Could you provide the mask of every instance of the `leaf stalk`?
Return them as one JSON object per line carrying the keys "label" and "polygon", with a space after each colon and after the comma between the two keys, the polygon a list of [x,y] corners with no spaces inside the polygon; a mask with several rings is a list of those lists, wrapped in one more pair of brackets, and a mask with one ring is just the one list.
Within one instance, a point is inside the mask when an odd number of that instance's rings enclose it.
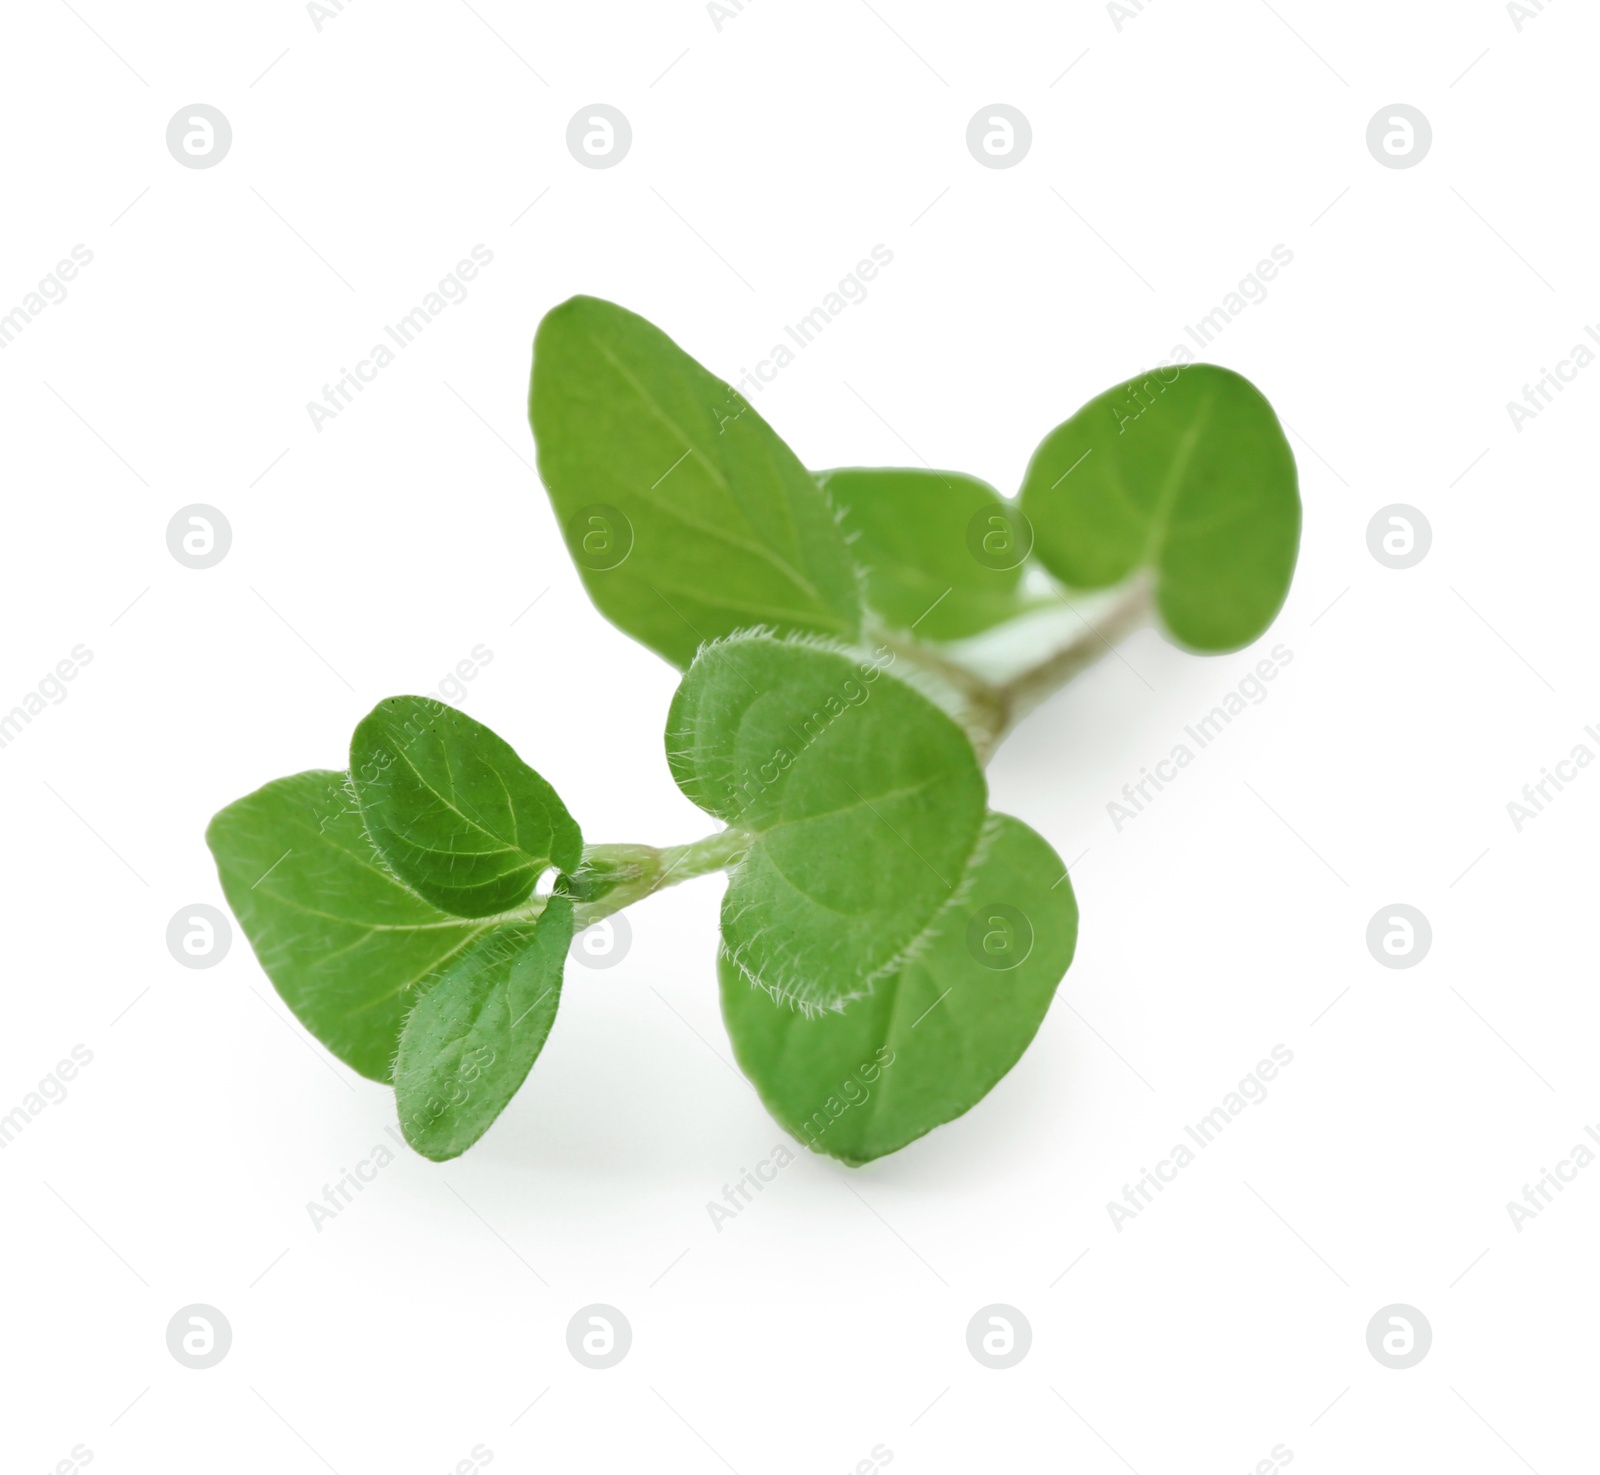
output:
{"label": "leaf stalk", "polygon": [[[1088,666],[1112,651],[1115,643],[1150,620],[1153,608],[1150,580],[1142,576],[1133,579],[1123,595],[1093,618],[1084,620],[1082,631],[1046,657],[1005,682],[991,682],[936,648],[903,633],[874,630],[872,638],[912,665],[936,678],[951,691],[953,715],[970,737],[981,763],[987,763],[1003,739],[1026,715]],[[581,866],[566,886],[575,903],[574,926],[578,931],[670,886],[732,867],[747,853],[751,838],[747,832],[728,827],[686,844],[661,848],[638,844],[586,845]]]}

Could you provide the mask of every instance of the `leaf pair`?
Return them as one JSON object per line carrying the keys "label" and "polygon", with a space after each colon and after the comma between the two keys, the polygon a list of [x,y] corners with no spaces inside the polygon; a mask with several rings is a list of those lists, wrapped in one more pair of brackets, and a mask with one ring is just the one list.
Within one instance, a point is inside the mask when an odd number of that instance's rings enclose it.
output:
{"label": "leaf pair", "polygon": [[[668,761],[683,792],[734,831],[705,841],[701,870],[736,855],[722,909],[721,1003],[737,1058],[776,1118],[813,1148],[855,1164],[886,1154],[970,1108],[1012,1067],[1035,1033],[1076,946],[1077,907],[1059,857],[1026,825],[993,811],[971,742],[946,713],[892,673],[888,649],[865,653],[875,622],[921,641],[960,641],[1084,589],[1109,588],[1147,570],[1167,633],[1197,650],[1229,650],[1257,637],[1283,602],[1301,527],[1293,459],[1273,411],[1245,379],[1207,364],[1160,370],[1102,394],[1045,437],[1013,502],[972,476],[923,470],[842,469],[813,476],[749,404],[646,321],[611,304],[579,296],[548,314],[537,333],[530,406],[541,473],[588,591],[608,619],[686,671],[668,717]],[[382,704],[356,728],[348,772],[312,771],[274,782],[217,814],[208,833],[228,900],[278,991],[307,1028],[361,1074],[394,1084],[406,1139],[428,1158],[450,1159],[479,1138],[528,1076],[554,1021],[578,901],[590,918],[666,880],[650,847],[608,846],[585,865],[581,833],[554,791],[494,733],[439,702],[402,696]]]}
{"label": "leaf pair", "polygon": [[589,593],[611,622],[683,669],[702,644],[753,627],[852,640],[867,609],[891,626],[940,642],[972,635],[1027,611],[1022,573],[1030,557],[1069,590],[1106,589],[1147,568],[1164,626],[1177,641],[1199,651],[1233,650],[1261,634],[1283,603],[1298,552],[1300,509],[1293,456],[1272,407],[1246,379],[1216,365],[1187,364],[1160,369],[1100,394],[1045,438],[1029,466],[1017,502],[1008,502],[981,480],[951,472],[853,468],[812,475],[746,400],[642,318],[599,298],[575,297],[546,315],[536,337],[530,404],[541,474]]}
{"label": "leaf pair", "polygon": [[1020,503],[1035,532],[1037,559],[1067,587],[1103,589],[1146,567],[1154,572],[1157,609],[1168,631],[1182,644],[1199,651],[1229,651],[1251,642],[1267,628],[1284,602],[1297,558],[1301,521],[1295,460],[1273,409],[1249,381],[1225,368],[1192,364],[1158,370],[1097,396],[1044,439],[1025,473]]}
{"label": "leaf pair", "polygon": [[[1297,554],[1301,518],[1293,457],[1270,405],[1243,377],[1210,365],[1161,369],[1099,395],[1044,438],[1013,502],[973,476],[927,470],[845,468],[812,476],[750,404],[649,323],[611,303],[578,296],[546,315],[536,338],[530,406],[542,477],[590,595],[607,618],[687,672],[668,718],[669,761],[686,795],[752,839],[723,899],[723,1007],[738,1058],[777,1117],[819,1149],[856,1162],[891,1151],[979,1100],[1026,1047],[1072,954],[1078,916],[1059,858],[1025,826],[987,811],[984,779],[966,736],[914,691],[843,649],[875,620],[923,641],[960,641],[1080,591],[1109,588],[1147,570],[1167,633],[1196,650],[1231,650],[1258,637],[1282,605]],[[992,968],[982,938],[1029,936],[1015,969]]]}
{"label": "leaf pair", "polygon": [[[1035,1033],[1072,953],[1078,917],[1070,885],[1051,847],[1016,820],[987,812],[985,779],[960,728],[877,661],[804,640],[747,634],[705,647],[684,677],[668,718],[668,759],[686,795],[747,837],[723,902],[722,999],[737,1057],[776,1117],[816,1149],[855,1163],[889,1152],[969,1108],[1007,1072]],[[229,902],[278,991],[313,1035],[365,1076],[393,1083],[406,1140],[423,1155],[444,1161],[476,1142],[523,1084],[551,1028],[574,924],[570,882],[582,861],[581,834],[552,789],[491,731],[439,702],[400,697],[381,704],[355,731],[348,774],[317,770],[277,781],[221,811],[207,832]],[[552,867],[562,873],[551,895],[535,896],[536,883]]]}
{"label": "leaf pair", "polygon": [[1022,593],[1023,574],[1032,539],[1026,520],[987,483],[961,473],[893,468],[853,468],[820,473],[818,483],[839,511],[841,526],[850,542],[850,553],[862,570],[867,603],[885,624],[931,641],[950,641],[973,635],[1027,612],[1039,602]]}
{"label": "leaf pair", "polygon": [[1035,1033],[1074,950],[1078,913],[1064,867],[1047,843],[1018,821],[986,810],[987,786],[969,741],[951,718],[879,665],[801,638],[740,635],[702,649],[679,688],[667,723],[669,759],[678,784],[693,802],[752,837],[744,859],[733,869],[723,903],[721,981],[724,1014],[737,1056],[775,1117],[809,1145],[851,1163],[882,1156],[970,1108],[1011,1068]]}
{"label": "leaf pair", "polygon": [[957,725],[912,688],[885,674],[878,665],[836,650],[760,635],[740,635],[704,648],[681,684],[668,716],[669,763],[680,788],[702,809],[753,837],[744,859],[733,869],[723,905],[723,944],[736,963],[772,994],[813,1008],[838,1006],[864,992],[920,938],[935,913],[955,894],[984,824],[986,785],[970,743]]}
{"label": "leaf pair", "polygon": [[529,412],[537,442],[539,468],[590,596],[612,622],[683,669],[702,643],[741,629],[764,626],[853,638],[860,628],[861,611],[855,573],[831,510],[808,471],[744,399],[642,318],[596,298],[576,297],[545,315],[537,332]]}
{"label": "leaf pair", "polygon": [[855,1165],[885,1156],[971,1108],[1012,1068],[1034,1037],[1074,953],[1078,922],[1075,898],[1059,858],[1041,836],[1013,817],[991,813],[958,893],[936,914],[912,956],[877,981],[872,993],[841,1010],[812,1016],[773,1002],[726,954],[719,963],[722,1011],[739,1064],[779,1123],[810,1147]]}
{"label": "leaf pair", "polygon": [[335,1054],[366,1077],[395,1084],[401,1128],[416,1151],[439,1160],[458,1155],[488,1128],[530,1071],[554,1020],[574,916],[567,896],[534,897],[536,884],[553,867],[564,876],[578,869],[582,835],[553,789],[490,730],[439,701],[403,696],[381,703],[355,730],[349,772],[311,771],[275,781],[218,813],[207,832],[227,899],[277,990],[302,1023]]}

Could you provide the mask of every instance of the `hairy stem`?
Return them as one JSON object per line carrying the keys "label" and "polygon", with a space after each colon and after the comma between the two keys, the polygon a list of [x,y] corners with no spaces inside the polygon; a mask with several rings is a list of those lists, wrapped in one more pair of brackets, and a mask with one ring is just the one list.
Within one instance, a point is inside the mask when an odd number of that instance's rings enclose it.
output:
{"label": "hairy stem", "polygon": [[986,762],[998,734],[1006,724],[1006,707],[1002,689],[934,648],[909,636],[876,627],[870,633],[872,638],[895,656],[933,675],[957,694],[960,702],[951,714],[968,734],[981,760]]}
{"label": "hairy stem", "polygon": [[[1149,578],[1141,576],[1133,580],[1122,596],[1091,620],[1085,620],[1083,630],[1050,655],[1004,683],[994,683],[911,636],[883,630],[872,630],[872,638],[912,665],[936,677],[956,695],[954,716],[967,732],[982,763],[987,763],[1003,738],[1030,711],[1086,667],[1112,651],[1113,644],[1148,621],[1152,608]],[[578,931],[669,886],[731,867],[747,853],[751,838],[747,832],[729,827],[684,845],[661,848],[636,844],[586,845],[581,866],[568,883],[575,904],[574,924]],[[537,915],[544,903],[539,898],[524,915]]]}
{"label": "hairy stem", "polygon": [[728,868],[743,856],[749,845],[749,835],[737,829],[724,829],[687,844],[663,848],[632,844],[586,846],[581,867],[572,879],[571,890],[575,900],[575,927],[579,930],[668,886]]}
{"label": "hairy stem", "polygon": [[1153,608],[1151,583],[1146,575],[1138,575],[1121,598],[1093,621],[1086,621],[1083,633],[1042,661],[1011,679],[999,689],[1006,717],[989,751],[1028,713],[1084,669],[1113,650],[1114,644],[1149,621]]}
{"label": "hairy stem", "polygon": [[990,681],[936,649],[905,635],[875,630],[872,635],[898,658],[937,678],[958,697],[952,714],[964,728],[985,765],[1002,740],[1026,714],[1084,669],[1111,651],[1115,643],[1147,622],[1152,611],[1151,584],[1147,574],[1136,575],[1119,598],[1091,619],[1084,619],[1082,630],[1044,659],[1002,684]]}

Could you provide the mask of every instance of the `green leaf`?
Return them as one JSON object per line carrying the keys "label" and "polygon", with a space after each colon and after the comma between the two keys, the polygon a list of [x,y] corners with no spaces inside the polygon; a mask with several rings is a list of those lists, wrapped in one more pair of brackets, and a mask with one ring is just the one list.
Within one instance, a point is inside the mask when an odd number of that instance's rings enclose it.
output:
{"label": "green leaf", "polygon": [[491,730],[441,701],[404,695],[383,701],[356,727],[351,746],[351,772],[368,831],[395,873],[422,897],[458,917],[491,917],[529,899],[540,876],[553,865],[566,874],[576,869],[582,852],[581,833],[552,787]]}
{"label": "green leaf", "polygon": [[855,561],[865,571],[867,603],[889,624],[929,640],[955,640],[987,629],[1028,609],[1019,592],[1023,562],[1029,551],[1016,510],[985,482],[959,473],[900,468],[850,468],[818,473],[818,481],[838,509]]}
{"label": "green leaf", "polygon": [[748,853],[732,870],[722,909],[722,943],[745,973],[770,992],[808,1007],[833,1007],[866,991],[877,976],[895,968],[957,887],[978,839],[985,809],[986,785],[969,741],[956,724],[922,695],[870,663],[805,640],[742,635],[703,649],[678,689],[669,714],[666,745],[674,777],[692,802],[752,837]]}
{"label": "green leaf", "polygon": [[794,454],[746,401],[646,320],[609,302],[580,295],[547,313],[535,338],[530,404],[539,471],[591,599],[612,623],[682,668],[702,643],[754,625],[854,638],[861,620],[856,575],[828,500]]}
{"label": "green leaf", "polygon": [[274,781],[217,813],[206,832],[225,896],[271,982],[301,1023],[336,1056],[370,1079],[387,1082],[402,1027],[421,987],[493,924],[449,916],[405,886],[382,861],[369,838],[346,774],[317,769]]}
{"label": "green leaf", "polygon": [[559,1001],[563,967],[573,930],[573,904],[565,897],[551,897],[537,921],[501,923],[489,929],[436,976],[406,1021],[395,1065],[396,1106],[405,1140],[420,1154],[437,1162],[457,1157],[481,1137],[523,1084],[549,1033]]}
{"label": "green leaf", "polygon": [[1155,570],[1157,605],[1167,628],[1178,641],[1196,650],[1221,651],[1245,645],[1265,631],[1283,603],[1295,565],[1302,521],[1294,457],[1272,408],[1249,381],[1226,369],[1204,364],[1177,366],[1119,386],[1092,400],[1043,440],[1025,474],[1020,504],[1034,527],[1036,557],[1066,585],[1084,589],[1106,588],[1144,567]]}
{"label": "green leaf", "polygon": [[875,984],[872,994],[836,1011],[810,1017],[757,989],[726,956],[719,963],[723,1014],[738,1061],[777,1121],[812,1148],[854,1165],[886,1155],[972,1108],[1010,1070],[1030,1043],[1073,956],[1079,917],[1060,858],[1040,836],[1016,819],[992,812],[960,892],[944,906],[914,958]]}

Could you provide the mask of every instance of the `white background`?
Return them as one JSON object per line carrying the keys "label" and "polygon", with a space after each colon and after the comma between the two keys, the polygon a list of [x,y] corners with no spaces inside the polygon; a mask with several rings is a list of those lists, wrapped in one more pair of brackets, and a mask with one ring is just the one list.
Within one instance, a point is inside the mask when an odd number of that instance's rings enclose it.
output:
{"label": "white background", "polygon": [[[1518,1232],[1504,1207],[1597,1123],[1592,768],[1518,834],[1505,805],[1600,722],[1593,647],[1596,366],[1518,433],[1504,407],[1600,320],[1593,195],[1595,15],[1569,0],[1516,28],[1502,4],[1157,0],[1118,28],[1101,4],[914,6],[899,0],[759,0],[718,28],[691,2],[532,8],[495,0],[352,4],[318,30],[302,6],[21,1],[6,8],[1,313],[82,242],[94,262],[0,354],[5,501],[0,708],[9,709],[79,642],[94,660],[0,756],[7,947],[0,1114],[81,1043],[94,1062],[1,1153],[0,1466],[41,1473],[85,1444],[98,1472],[445,1472],[485,1444],[503,1470],[846,1472],[884,1444],[898,1470],[1248,1471],[1283,1444],[1301,1472],[1591,1468],[1600,1164]],[[1034,444],[1090,395],[1162,358],[1279,242],[1295,259],[1208,355],[1252,377],[1291,427],[1306,507],[1302,558],[1286,608],[1263,640],[1295,655],[1262,702],[1118,834],[1105,806],[1247,673],[1260,652],[1197,659],[1144,632],[1030,719],[992,764],[993,803],[1035,825],[1071,864],[1084,919],[1079,954],[1032,1050],[970,1116],[859,1172],[805,1155],[719,1234],[705,1204],[785,1138],[731,1066],[713,981],[718,881],[698,881],[636,909],[632,953],[611,972],[571,972],[559,1022],[529,1084],[480,1146],[444,1168],[404,1153],[319,1234],[305,1204],[383,1141],[393,1097],[331,1061],[288,1016],[242,940],[209,972],[179,968],[163,938],[180,907],[223,901],[201,832],[213,811],[275,775],[341,764],[350,728],[383,695],[430,689],[479,643],[494,653],[464,701],[556,784],[591,839],[677,843],[709,828],[670,782],[659,737],[675,676],[588,606],[535,477],[524,409],[530,338],[541,313],[577,290],[626,303],[732,379],[880,242],[894,263],[756,403],[810,466],[918,462],[966,470],[1013,492]],[[1105,1207],[1277,1043],[1295,1054],[1269,1094],[1121,1233]],[[494,263],[350,408],[316,431],[304,407],[480,242]],[[618,1368],[595,1373],[567,1354],[567,1319],[591,1301],[623,1309],[635,1344]],[[963,141],[974,111],[1003,100],[1031,119],[1033,149],[1015,169],[980,169]],[[568,118],[602,100],[632,120],[633,150],[616,169],[584,170],[565,149]],[[1368,918],[1394,901],[1423,909],[1435,941],[1415,969],[1382,969],[1365,948]],[[224,510],[235,542],[220,566],[193,572],[166,551],[168,518],[193,501]],[[216,168],[181,169],[164,146],[168,118],[194,101],[222,109],[235,140]],[[1369,118],[1399,100],[1427,114],[1435,142],[1415,169],[1380,168],[1364,142]],[[224,1311],[235,1342],[212,1371],[180,1367],[164,1343],[171,1314],[196,1301]],[[1394,501],[1421,508],[1435,531],[1427,559],[1396,573],[1368,554],[1367,521]],[[1435,1337],[1422,1364],[1397,1373],[1367,1352],[1367,1321],[1394,1301],[1422,1309]],[[994,1301],[1028,1316],[1033,1350],[1004,1373],[968,1355],[967,1320]]]}

